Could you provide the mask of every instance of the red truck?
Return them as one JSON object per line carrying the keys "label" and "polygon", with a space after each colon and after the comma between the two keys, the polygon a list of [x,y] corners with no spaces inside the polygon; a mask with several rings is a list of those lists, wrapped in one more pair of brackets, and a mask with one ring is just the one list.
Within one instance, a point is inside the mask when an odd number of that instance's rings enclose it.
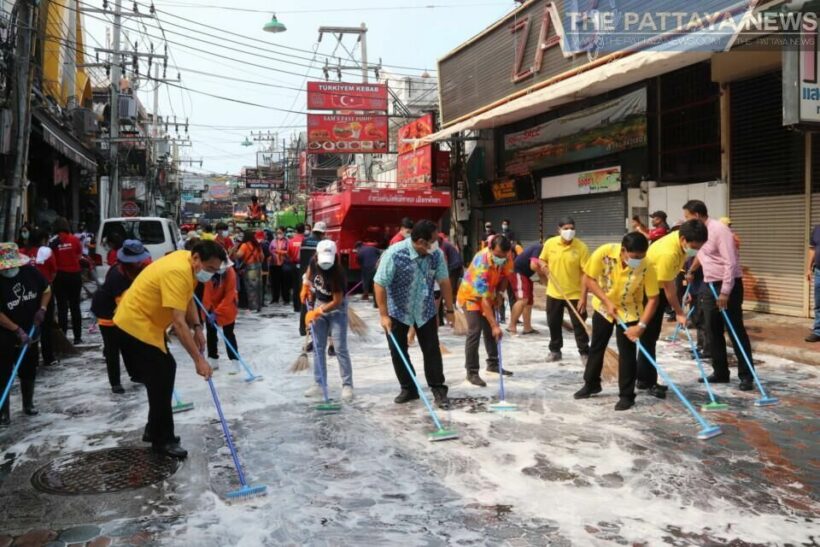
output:
{"label": "red truck", "polygon": [[414,220],[427,219],[438,222],[451,207],[451,196],[449,191],[434,189],[397,189],[393,183],[390,187],[378,187],[379,183],[359,183],[325,191],[312,193],[308,203],[308,211],[313,223],[324,221],[327,226],[327,236],[336,241],[345,269],[357,271],[360,267],[353,247],[357,241],[385,248],[392,237],[398,232],[401,218],[408,217]]}

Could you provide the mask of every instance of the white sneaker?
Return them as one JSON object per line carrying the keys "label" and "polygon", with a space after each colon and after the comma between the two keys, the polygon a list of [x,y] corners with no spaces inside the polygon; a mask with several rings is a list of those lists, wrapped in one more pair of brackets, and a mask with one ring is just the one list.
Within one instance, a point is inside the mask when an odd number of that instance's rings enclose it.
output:
{"label": "white sneaker", "polygon": [[354,397],[353,387],[346,385],[344,387],[343,385],[341,396],[342,400],[349,401],[353,399]]}
{"label": "white sneaker", "polygon": [[235,375],[239,373],[240,371],[240,364],[238,360],[231,360],[232,367],[230,367],[228,374],[231,375]]}
{"label": "white sneaker", "polygon": [[219,370],[220,360],[219,358],[209,358],[208,360],[212,370]]}
{"label": "white sneaker", "polygon": [[304,397],[316,397],[322,395],[322,388],[318,384],[314,384],[304,392]]}

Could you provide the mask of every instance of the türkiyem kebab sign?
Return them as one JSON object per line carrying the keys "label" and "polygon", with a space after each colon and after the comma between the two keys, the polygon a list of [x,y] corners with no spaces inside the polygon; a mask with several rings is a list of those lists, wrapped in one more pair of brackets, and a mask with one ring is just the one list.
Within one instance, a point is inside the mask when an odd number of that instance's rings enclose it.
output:
{"label": "t\u00fcrkiyem kebab sign", "polygon": [[362,84],[339,82],[308,82],[307,93],[307,110],[350,110],[373,111],[387,111],[388,93],[386,84]]}

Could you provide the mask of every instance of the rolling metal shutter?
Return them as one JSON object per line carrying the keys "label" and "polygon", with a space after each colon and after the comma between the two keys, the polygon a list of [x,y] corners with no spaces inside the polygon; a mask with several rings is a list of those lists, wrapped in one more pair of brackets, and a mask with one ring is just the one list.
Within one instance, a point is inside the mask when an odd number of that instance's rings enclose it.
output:
{"label": "rolling metal shutter", "polygon": [[625,197],[623,193],[617,192],[612,193],[546,200],[542,202],[544,231],[544,237],[547,238],[557,234],[557,223],[560,218],[567,215],[573,217],[576,223],[576,235],[586,243],[591,253],[605,243],[620,242],[626,232],[625,225]]}
{"label": "rolling metal shutter", "polygon": [[525,247],[530,244],[539,242],[541,235],[541,221],[537,202],[516,205],[489,207],[483,209],[483,221],[479,227],[483,231],[483,222],[489,221],[491,221],[495,230],[500,231],[501,223],[503,219],[508,219],[515,236]]}
{"label": "rolling metal shutter", "polygon": [[782,96],[780,71],[747,80],[732,83],[730,90],[731,138],[730,214],[735,231],[741,239],[740,258],[743,269],[745,308],[757,311],[800,316],[804,316],[806,302],[804,277],[806,249],[806,213],[804,139],[802,134],[784,129],[782,125]]}

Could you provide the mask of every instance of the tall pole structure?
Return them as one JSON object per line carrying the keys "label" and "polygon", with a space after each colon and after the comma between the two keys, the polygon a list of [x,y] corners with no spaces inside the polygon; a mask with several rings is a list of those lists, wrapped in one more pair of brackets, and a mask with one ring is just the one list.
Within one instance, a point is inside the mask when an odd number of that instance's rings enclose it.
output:
{"label": "tall pole structure", "polygon": [[116,217],[120,215],[121,195],[119,176],[118,140],[119,136],[119,87],[122,76],[121,71],[121,55],[120,51],[121,41],[121,32],[122,0],[115,0],[115,5],[113,27],[113,48],[111,68],[110,127],[110,154],[111,160],[108,217]]}
{"label": "tall pole structure", "polygon": [[31,0],[19,0],[19,4],[17,37],[14,68],[14,93],[16,104],[16,154],[9,192],[8,199],[3,205],[5,218],[1,227],[4,231],[4,240],[13,240],[22,221],[22,199],[26,186],[31,118],[30,106],[33,75],[31,64],[33,25],[35,20],[36,4]]}
{"label": "tall pole structure", "polygon": [[361,55],[362,73],[363,83],[368,83],[368,70],[367,47],[367,26],[363,21],[361,24],[361,31],[360,35],[361,45]]}
{"label": "tall pole structure", "polygon": [[77,106],[76,88],[77,52],[77,21],[78,5],[76,0],[70,0],[67,9],[67,40],[65,46],[66,52],[63,65],[63,92],[67,100],[66,105],[68,111],[74,110]]}

